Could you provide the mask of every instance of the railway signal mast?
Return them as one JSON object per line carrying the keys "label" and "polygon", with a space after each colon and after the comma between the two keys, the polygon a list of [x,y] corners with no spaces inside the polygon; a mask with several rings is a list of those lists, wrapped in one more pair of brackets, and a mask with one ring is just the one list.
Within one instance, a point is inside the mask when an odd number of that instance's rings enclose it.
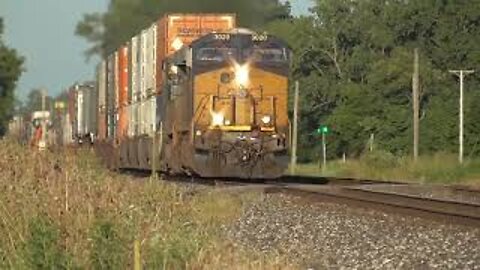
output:
{"label": "railway signal mast", "polygon": [[463,140],[464,134],[463,114],[464,112],[463,107],[463,103],[464,81],[464,77],[467,75],[474,73],[474,70],[450,70],[449,72],[453,74],[454,74],[460,78],[460,96],[459,103],[460,107],[459,112],[459,163],[462,164],[463,162]]}
{"label": "railway signal mast", "polygon": [[322,136],[322,152],[323,164],[322,168],[325,169],[326,167],[326,158],[327,152],[326,139],[326,135],[330,132],[330,128],[328,126],[324,125],[320,125],[320,126],[317,130],[317,134],[321,134]]}

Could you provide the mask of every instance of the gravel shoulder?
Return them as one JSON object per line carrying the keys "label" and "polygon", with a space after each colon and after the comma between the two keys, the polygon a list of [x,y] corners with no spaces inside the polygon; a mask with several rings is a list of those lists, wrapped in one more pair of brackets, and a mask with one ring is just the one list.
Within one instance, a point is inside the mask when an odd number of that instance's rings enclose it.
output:
{"label": "gravel shoulder", "polygon": [[349,207],[336,204],[312,203],[298,198],[280,194],[267,194],[258,202],[251,205],[234,225],[227,229],[227,236],[243,248],[269,254],[280,254],[299,264],[301,268],[312,269],[480,269],[480,228],[447,225],[428,220]]}

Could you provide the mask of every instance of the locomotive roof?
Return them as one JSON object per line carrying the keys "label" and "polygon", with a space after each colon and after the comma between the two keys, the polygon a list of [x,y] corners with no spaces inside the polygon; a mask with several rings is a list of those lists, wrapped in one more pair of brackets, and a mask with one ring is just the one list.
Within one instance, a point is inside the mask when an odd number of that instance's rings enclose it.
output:
{"label": "locomotive roof", "polygon": [[251,36],[257,35],[269,37],[264,41],[258,41],[263,42],[269,44],[276,44],[282,47],[287,47],[285,48],[291,49],[289,45],[282,39],[270,34],[266,33],[258,33],[246,28],[237,28],[230,31],[224,32],[219,32],[211,33],[199,38],[191,43],[188,47],[195,48],[201,47],[205,44],[217,40],[218,35],[229,35],[234,37]]}

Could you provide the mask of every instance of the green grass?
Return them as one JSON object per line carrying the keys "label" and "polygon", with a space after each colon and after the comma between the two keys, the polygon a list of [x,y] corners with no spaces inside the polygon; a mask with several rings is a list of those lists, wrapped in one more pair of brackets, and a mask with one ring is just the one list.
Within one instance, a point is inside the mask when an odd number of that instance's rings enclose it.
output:
{"label": "green grass", "polygon": [[371,179],[413,182],[426,183],[449,184],[464,184],[476,186],[480,186],[480,159],[466,159],[463,165],[459,164],[457,156],[452,154],[440,153],[430,156],[421,156],[415,163],[411,157],[396,157],[388,153],[379,152],[370,153],[357,159],[350,159],[345,162],[339,161],[329,161],[324,169],[318,163],[314,164],[299,164],[296,170],[297,174],[303,175],[347,177]]}
{"label": "green grass", "polygon": [[0,269],[129,269],[133,268],[134,242],[140,243],[142,265],[147,269],[258,269],[290,269],[284,259],[275,256],[271,258],[258,256],[233,247],[229,240],[224,238],[221,228],[230,224],[241,214],[245,206],[253,201],[261,199],[261,195],[254,193],[229,193],[211,190],[193,193],[189,189],[160,181],[154,182],[117,174],[105,170],[89,150],[55,152],[38,152],[7,141],[0,141],[0,240]]}

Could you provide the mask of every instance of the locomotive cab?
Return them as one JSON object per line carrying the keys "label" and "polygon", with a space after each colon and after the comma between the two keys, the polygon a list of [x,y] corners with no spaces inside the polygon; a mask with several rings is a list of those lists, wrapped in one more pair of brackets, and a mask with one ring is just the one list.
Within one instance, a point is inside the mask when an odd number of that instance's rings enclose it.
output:
{"label": "locomotive cab", "polygon": [[183,130],[182,134],[188,134],[188,138],[180,138],[182,146],[188,148],[182,150],[187,156],[174,158],[170,160],[179,160],[181,167],[205,177],[275,178],[281,176],[288,165],[289,129],[287,112],[288,80],[291,52],[287,45],[278,38],[265,34],[259,34],[246,30],[237,30],[227,33],[215,33],[204,36],[176,53],[168,59],[164,68],[166,79],[165,89],[170,99],[167,111],[167,128],[171,137],[175,137],[174,131]]}

